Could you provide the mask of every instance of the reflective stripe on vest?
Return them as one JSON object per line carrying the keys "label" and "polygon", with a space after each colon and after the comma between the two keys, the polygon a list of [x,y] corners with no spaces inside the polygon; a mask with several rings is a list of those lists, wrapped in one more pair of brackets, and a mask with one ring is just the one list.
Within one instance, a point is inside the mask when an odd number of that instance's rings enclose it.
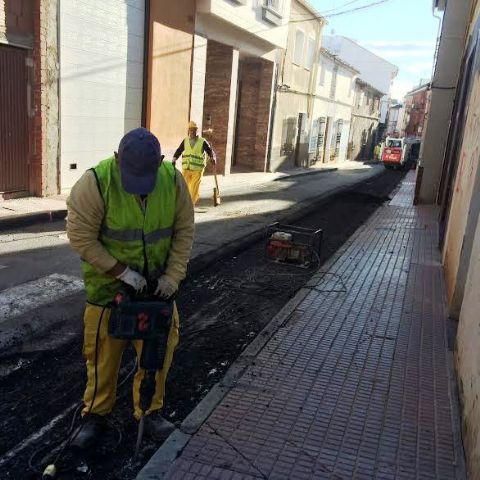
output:
{"label": "reflective stripe on vest", "polygon": [[[107,238],[113,240],[127,242],[142,240],[143,236],[143,232],[141,229],[127,230],[117,230],[113,229],[103,226],[101,232],[103,238]],[[145,235],[144,239],[146,243],[153,243],[159,240],[169,238],[171,237],[173,232],[172,228],[163,228],[150,232]]]}
{"label": "reflective stripe on vest", "polygon": [[[93,169],[98,181],[98,187],[103,198],[105,206],[104,222],[98,239],[114,259],[153,280],[163,273],[170,248],[175,215],[176,193],[175,171],[171,162],[165,162],[159,167],[155,188],[147,197],[144,210],[137,196],[126,193],[121,183],[120,172],[116,160],[112,157],[102,162]],[[116,293],[124,288],[121,282],[109,275],[98,271],[90,264],[83,262],[82,266],[88,302],[100,305],[106,305],[113,300]]]}
{"label": "reflective stripe on vest", "polygon": [[184,151],[182,155],[182,166],[183,170],[188,170],[199,171],[205,169],[205,160],[203,150],[204,139],[202,137],[198,137],[195,144],[192,149],[189,138],[187,137],[184,141]]}

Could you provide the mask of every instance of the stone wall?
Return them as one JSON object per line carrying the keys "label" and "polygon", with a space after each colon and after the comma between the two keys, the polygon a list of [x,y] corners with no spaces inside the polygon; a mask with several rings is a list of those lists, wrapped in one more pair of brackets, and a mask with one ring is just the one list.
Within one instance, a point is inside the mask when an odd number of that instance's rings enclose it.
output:
{"label": "stone wall", "polygon": [[34,16],[34,95],[35,109],[33,125],[33,140],[34,144],[31,173],[31,193],[40,196],[59,194],[59,106],[58,77],[59,73],[57,31],[57,0],[36,0]]}

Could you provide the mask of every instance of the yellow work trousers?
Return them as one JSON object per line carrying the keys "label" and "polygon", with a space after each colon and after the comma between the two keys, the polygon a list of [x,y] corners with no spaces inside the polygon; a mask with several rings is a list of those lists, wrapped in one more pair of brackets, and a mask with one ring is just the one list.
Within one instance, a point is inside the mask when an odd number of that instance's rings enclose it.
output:
{"label": "yellow work trousers", "polygon": [[193,204],[195,205],[200,197],[199,192],[200,185],[204,170],[199,171],[187,170],[183,170],[183,175],[185,180],[192,199]]}
{"label": "yellow work trousers", "polygon": [[[109,414],[113,409],[116,399],[117,379],[123,353],[129,341],[111,338],[108,334],[108,325],[110,314],[109,308],[104,310],[98,337],[98,356],[96,360],[96,343],[97,331],[103,308],[98,306],[87,304],[84,316],[84,341],[83,354],[86,361],[87,373],[87,383],[84,395],[85,406],[82,412],[82,416],[89,412],[101,415]],[[148,414],[163,407],[166,378],[173,359],[173,354],[179,339],[179,316],[175,305],[172,324],[169,334],[163,369],[156,374],[156,390],[152,400],[151,409],[144,413]],[[133,385],[133,397],[134,415],[137,420],[141,417],[141,411],[139,404],[139,392],[140,386],[145,371],[139,368],[134,376]],[[139,363],[143,341],[132,341],[133,345],[136,351]],[[95,382],[95,364],[97,372],[97,381]],[[96,393],[94,396],[95,384],[97,383]],[[94,399],[93,405],[90,411],[93,397]]]}

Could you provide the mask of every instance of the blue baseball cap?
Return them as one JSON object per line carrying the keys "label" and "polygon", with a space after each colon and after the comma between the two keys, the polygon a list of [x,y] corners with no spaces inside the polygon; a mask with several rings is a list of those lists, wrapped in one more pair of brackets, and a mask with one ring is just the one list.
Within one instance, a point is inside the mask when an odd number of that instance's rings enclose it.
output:
{"label": "blue baseball cap", "polygon": [[154,190],[156,182],[158,169],[162,161],[161,148],[158,138],[148,130],[144,128],[137,128],[126,133],[120,142],[118,152],[119,164],[121,175],[121,179],[123,187],[128,193],[140,195],[146,195],[150,193]]}

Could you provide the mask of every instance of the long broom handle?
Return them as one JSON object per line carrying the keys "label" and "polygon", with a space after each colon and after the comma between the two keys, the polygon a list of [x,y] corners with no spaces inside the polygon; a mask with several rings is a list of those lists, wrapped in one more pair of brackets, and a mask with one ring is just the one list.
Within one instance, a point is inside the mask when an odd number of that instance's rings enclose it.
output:
{"label": "long broom handle", "polygon": [[214,176],[216,187],[219,194],[218,180],[217,178],[216,167],[216,163],[214,166]]}

